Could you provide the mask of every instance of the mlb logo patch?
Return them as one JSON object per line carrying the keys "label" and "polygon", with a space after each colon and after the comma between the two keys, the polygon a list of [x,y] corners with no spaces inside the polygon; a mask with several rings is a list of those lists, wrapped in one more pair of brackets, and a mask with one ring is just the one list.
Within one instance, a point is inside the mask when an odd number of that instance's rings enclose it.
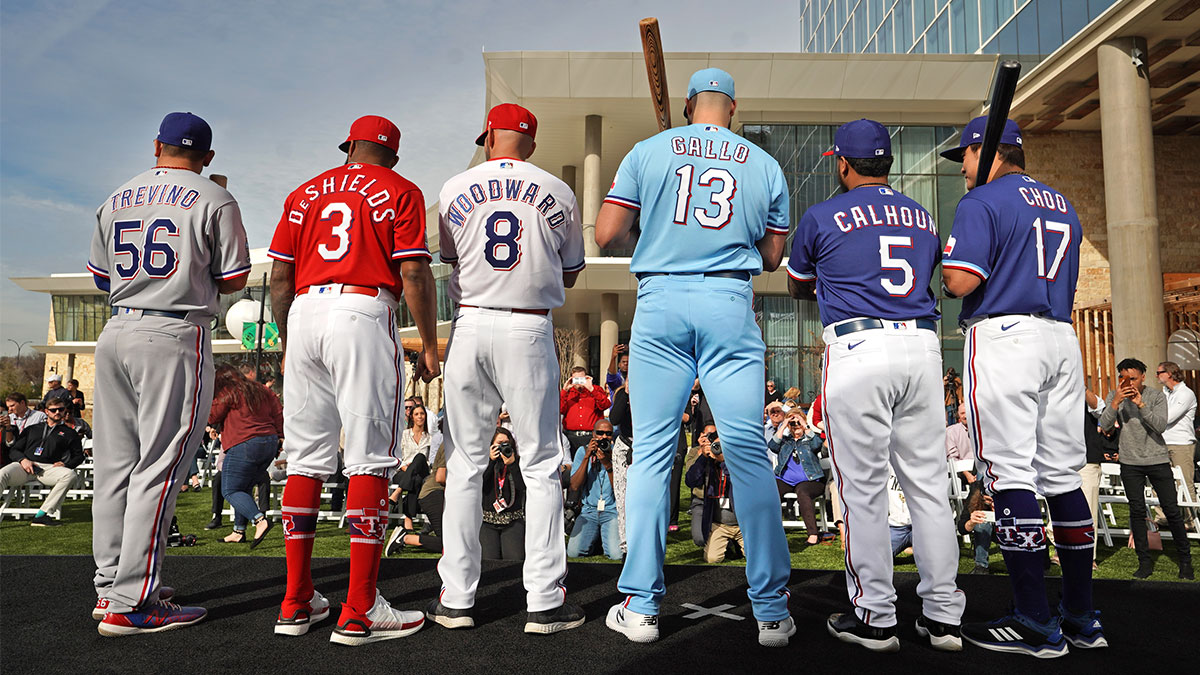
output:
{"label": "mlb logo patch", "polygon": [[885,152],[883,148],[879,148],[875,149],[874,154],[877,156],[883,156]]}
{"label": "mlb logo patch", "polygon": [[943,251],[943,255],[946,256],[951,255],[955,247],[956,240],[952,235],[948,240],[946,245]]}
{"label": "mlb logo patch", "polygon": [[528,130],[529,126],[526,122],[519,122],[519,127],[524,130]]}
{"label": "mlb logo patch", "polygon": [[506,161],[502,161],[499,165],[499,167],[503,169],[512,168],[514,167],[514,163]]}
{"label": "mlb logo patch", "polygon": [[719,86],[719,82],[715,80],[712,80],[708,82],[710,86]]}
{"label": "mlb logo patch", "polygon": [[380,134],[376,136],[380,142],[384,142],[385,144],[388,140],[388,138],[386,135]]}
{"label": "mlb logo patch", "polygon": [[181,143],[186,146],[190,146],[193,145],[193,139],[184,138],[182,140],[181,138]]}

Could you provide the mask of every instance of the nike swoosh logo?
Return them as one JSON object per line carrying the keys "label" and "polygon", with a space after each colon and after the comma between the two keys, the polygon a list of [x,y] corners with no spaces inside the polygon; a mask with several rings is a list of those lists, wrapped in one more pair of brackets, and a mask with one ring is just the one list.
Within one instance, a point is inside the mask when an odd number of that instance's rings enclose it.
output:
{"label": "nike swoosh logo", "polygon": [[1014,323],[1007,325],[1002,325],[1001,328],[1002,331],[1006,331],[1008,330],[1019,323],[1020,322],[1014,322]]}
{"label": "nike swoosh logo", "polygon": [[847,346],[851,350],[862,344],[866,341],[864,340],[863,340]]}

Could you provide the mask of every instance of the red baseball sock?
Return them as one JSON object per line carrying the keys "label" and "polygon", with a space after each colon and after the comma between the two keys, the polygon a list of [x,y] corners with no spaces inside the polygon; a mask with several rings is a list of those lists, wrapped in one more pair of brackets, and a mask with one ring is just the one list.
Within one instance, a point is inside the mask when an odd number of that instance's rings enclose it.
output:
{"label": "red baseball sock", "polygon": [[281,608],[281,616],[289,617],[297,610],[305,607],[312,597],[314,591],[311,575],[311,563],[322,481],[302,475],[290,475],[287,480],[282,500],[282,519],[284,531],[287,572],[287,584],[285,598]]}
{"label": "red baseball sock", "polygon": [[350,579],[345,607],[359,615],[365,615],[373,607],[376,597],[377,579],[385,531],[388,520],[387,483],[386,478],[370,475],[352,475],[349,480],[346,517],[351,529],[350,550]]}

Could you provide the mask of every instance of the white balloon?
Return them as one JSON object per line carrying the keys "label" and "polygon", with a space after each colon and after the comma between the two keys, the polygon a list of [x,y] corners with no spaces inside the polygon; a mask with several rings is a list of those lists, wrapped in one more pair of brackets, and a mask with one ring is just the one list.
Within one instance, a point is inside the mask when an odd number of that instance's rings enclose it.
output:
{"label": "white balloon", "polygon": [[[243,323],[255,323],[259,320],[260,302],[252,299],[242,299],[233,304],[225,314],[225,327],[233,338],[240,340],[243,335]],[[264,316],[264,321],[269,322],[274,320],[268,308]]]}

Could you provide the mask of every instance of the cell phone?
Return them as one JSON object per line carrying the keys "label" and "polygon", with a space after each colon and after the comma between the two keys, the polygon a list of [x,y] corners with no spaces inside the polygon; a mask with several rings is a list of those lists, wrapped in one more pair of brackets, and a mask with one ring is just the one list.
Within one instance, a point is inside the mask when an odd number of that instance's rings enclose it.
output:
{"label": "cell phone", "polygon": [[984,522],[989,523],[995,523],[996,519],[994,511],[984,511]]}
{"label": "cell phone", "polygon": [[585,385],[587,382],[587,377],[573,377],[572,380],[572,384],[577,385]]}

